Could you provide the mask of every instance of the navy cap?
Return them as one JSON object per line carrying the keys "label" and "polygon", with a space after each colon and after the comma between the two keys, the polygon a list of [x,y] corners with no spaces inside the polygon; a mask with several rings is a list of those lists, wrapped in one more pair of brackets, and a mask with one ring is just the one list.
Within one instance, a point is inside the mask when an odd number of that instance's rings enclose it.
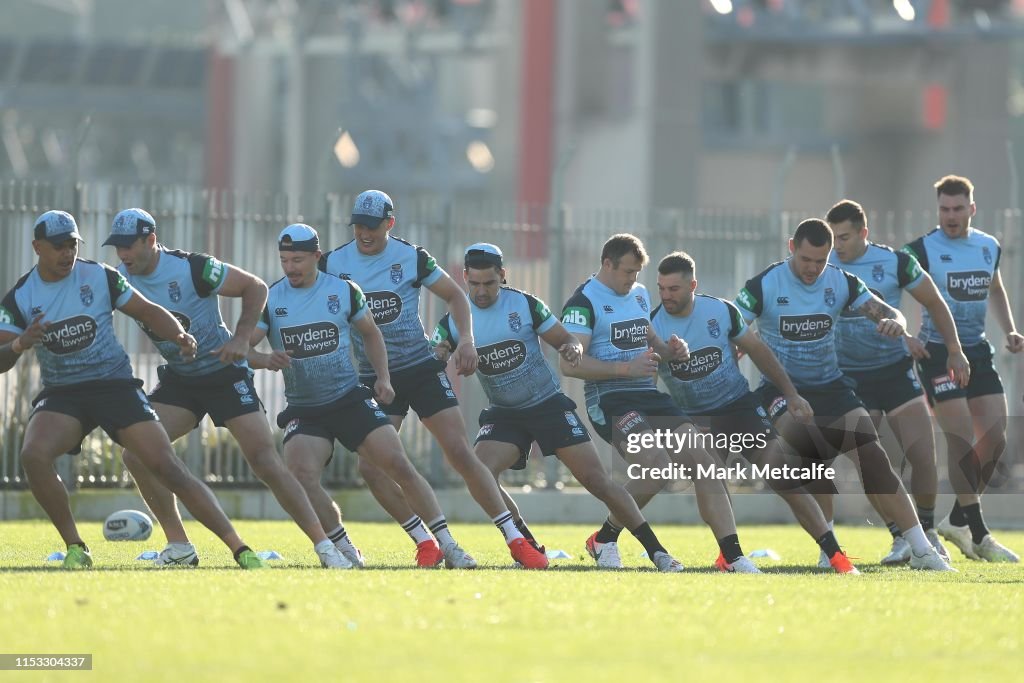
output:
{"label": "navy cap", "polygon": [[315,252],[319,250],[319,239],[317,231],[310,226],[305,224],[298,223],[290,225],[283,229],[278,238],[279,250],[286,251]]}
{"label": "navy cap", "polygon": [[65,211],[53,210],[44,213],[36,219],[34,227],[34,240],[45,239],[55,246],[59,246],[67,240],[73,238],[83,242],[74,217]]}
{"label": "navy cap", "polygon": [[385,193],[378,190],[367,190],[358,195],[354,203],[350,223],[375,228],[379,225],[381,221],[394,216],[394,209],[392,199]]}
{"label": "navy cap", "polygon": [[151,234],[155,233],[155,220],[149,213],[142,209],[136,208],[131,208],[119,212],[113,220],[111,233],[104,242],[103,246],[129,247],[138,239],[146,237]]}
{"label": "navy cap", "polygon": [[500,248],[493,244],[487,243],[478,243],[468,246],[465,251],[464,261],[465,267],[477,267],[477,264],[485,266],[494,266],[500,269],[503,267],[503,254]]}

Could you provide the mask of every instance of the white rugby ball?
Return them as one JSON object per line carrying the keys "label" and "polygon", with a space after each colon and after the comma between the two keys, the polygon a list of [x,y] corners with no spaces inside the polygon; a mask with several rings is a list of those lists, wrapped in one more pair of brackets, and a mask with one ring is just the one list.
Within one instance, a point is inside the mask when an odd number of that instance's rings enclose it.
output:
{"label": "white rugby ball", "polygon": [[152,535],[153,523],[150,517],[144,513],[136,510],[122,510],[113,513],[105,520],[103,530],[104,538],[109,541],[144,541]]}

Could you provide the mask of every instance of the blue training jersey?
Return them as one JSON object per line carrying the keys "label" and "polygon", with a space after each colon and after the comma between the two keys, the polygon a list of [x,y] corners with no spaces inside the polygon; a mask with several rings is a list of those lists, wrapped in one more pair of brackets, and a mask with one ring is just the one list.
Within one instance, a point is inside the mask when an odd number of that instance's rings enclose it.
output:
{"label": "blue training jersey", "polygon": [[749,329],[736,305],[718,298],[697,293],[690,315],[673,317],[660,304],[651,315],[652,327],[660,339],[666,340],[674,334],[685,340],[691,352],[688,361],[662,361],[659,365],[659,374],[673,400],[688,413],[699,415],[703,411],[714,410],[741,398],[749,392],[749,384],[740,371],[730,342],[746,335]]}
{"label": "blue training jersey", "polygon": [[[986,341],[985,326],[989,288],[999,265],[1001,250],[999,243],[992,235],[970,227],[965,238],[949,239],[941,229],[937,228],[908,244],[902,249],[916,258],[923,269],[929,273],[950,309],[961,343],[965,348]],[[922,318],[922,326],[919,336],[923,342],[943,342],[942,337],[925,309]]]}
{"label": "blue training jersey", "polygon": [[[544,356],[537,336],[550,330],[558,322],[544,302],[528,293],[503,285],[494,304],[486,308],[480,308],[471,300],[472,325],[479,361],[476,374],[491,404],[502,408],[524,408],[539,404],[560,391],[558,378]],[[458,342],[458,331],[451,323],[449,314],[445,314],[438,324],[431,340],[432,346],[447,340],[454,350]]]}
{"label": "blue training jersey", "polygon": [[[867,284],[872,293],[894,308],[898,308],[903,290],[913,290],[924,281],[925,275],[915,258],[910,254],[895,251],[889,247],[868,242],[865,253],[851,262],[841,262],[833,251],[830,257],[830,263],[847,272],[855,275]],[[836,330],[837,350],[840,368],[844,370],[859,371],[877,369],[897,362],[909,354],[904,340],[883,336],[876,331],[877,324],[849,307],[841,313]]]}
{"label": "blue training jersey", "polygon": [[842,310],[848,307],[856,309],[871,300],[872,295],[862,280],[828,263],[823,272],[813,284],[807,285],[794,273],[789,259],[772,265],[748,281],[735,301],[748,324],[757,318],[759,336],[776,355],[796,386],[814,386],[828,383],[841,377],[835,346],[835,323]]}
{"label": "blue training jersey", "polygon": [[364,316],[368,309],[361,289],[353,282],[320,272],[313,286],[306,288],[292,287],[285,278],[276,282],[269,288],[268,301],[257,327],[266,331],[272,349],[291,351],[291,365],[283,370],[288,405],[303,406],[323,405],[340,398],[358,385],[358,379],[350,357],[350,325]]}
{"label": "blue training jersey", "polygon": [[[170,311],[178,320],[184,329],[197,340],[198,350],[194,362],[184,362],[178,344],[160,339],[140,321],[140,326],[153,342],[172,370],[180,375],[191,376],[207,375],[227,366],[210,353],[230,339],[231,335],[221,316],[217,294],[227,278],[228,266],[210,255],[166,249],[163,245],[158,245],[158,260],[155,269],[149,275],[131,275],[123,264],[117,268],[127,281],[148,299]],[[247,367],[244,359],[234,365]]]}
{"label": "blue training jersey", "polygon": [[[647,351],[651,307],[648,292],[643,285],[636,283],[626,295],[618,294],[602,283],[594,276],[579,286],[563,308],[561,321],[568,331],[577,335],[590,338],[587,354],[598,360],[613,362],[628,362]],[[601,397],[608,393],[628,391],[656,391],[655,378],[614,378],[584,381],[584,392],[589,414],[600,424],[604,422],[598,406]]]}
{"label": "blue training jersey", "polygon": [[0,302],[0,330],[22,334],[39,314],[49,326],[40,343],[35,346],[44,386],[63,386],[97,380],[132,379],[130,360],[114,333],[112,310],[124,306],[134,294],[134,290],[118,272],[106,265],[79,258],[68,276],[56,282],[47,282],[41,279],[36,268],[25,274]]}
{"label": "blue training jersey", "polygon": [[[389,237],[384,249],[377,255],[362,255],[354,240],[323,255],[319,264],[322,271],[358,282],[365,291],[366,303],[386,342],[389,371],[394,372],[430,360],[433,356],[419,314],[419,296],[421,286],[430,286],[442,278],[445,272],[424,249],[394,237]],[[373,371],[364,351],[362,339],[357,335],[352,341],[362,377],[373,375]]]}

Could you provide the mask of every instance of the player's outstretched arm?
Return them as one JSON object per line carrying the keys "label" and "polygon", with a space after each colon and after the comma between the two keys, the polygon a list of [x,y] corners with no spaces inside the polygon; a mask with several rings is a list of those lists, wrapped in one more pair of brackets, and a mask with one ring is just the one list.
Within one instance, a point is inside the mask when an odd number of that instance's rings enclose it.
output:
{"label": "player's outstretched arm", "polygon": [[241,311],[235,326],[233,335],[225,344],[209,352],[213,355],[217,355],[222,363],[231,364],[246,358],[250,347],[249,340],[251,334],[255,329],[267,300],[268,288],[265,282],[254,275],[232,265],[224,264],[228,271],[224,282],[217,295],[234,298],[241,298]]}
{"label": "player's outstretched arm", "polygon": [[1000,270],[995,270],[989,292],[989,306],[1002,330],[1006,335],[1007,344],[1005,348],[1012,353],[1017,353],[1024,350],[1024,336],[1017,332],[1008,296],[1003,284]]}
{"label": "player's outstretched arm", "polygon": [[195,357],[197,349],[196,340],[184,330],[176,318],[164,308],[148,300],[136,290],[130,298],[118,310],[142,323],[161,339],[172,341],[178,345],[183,359],[189,361]]}
{"label": "player's outstretched arm", "polygon": [[353,326],[363,339],[365,352],[377,378],[373,389],[376,400],[384,404],[390,404],[394,399],[394,391],[390,382],[390,376],[388,366],[387,352],[383,337],[370,314],[364,310],[364,314],[353,321]]}
{"label": "player's outstretched arm", "polygon": [[30,348],[40,341],[50,324],[42,321],[43,315],[39,314],[33,319],[28,328],[20,334],[10,331],[0,331],[0,374],[7,372],[14,366],[22,353]]}
{"label": "player's outstretched arm", "polygon": [[455,360],[456,371],[461,375],[466,376],[472,375],[477,369],[478,357],[473,336],[471,312],[468,299],[465,293],[446,272],[441,278],[426,287],[433,293],[446,302],[451,319],[457,329],[459,341],[452,355]]}
{"label": "player's outstretched arm", "polygon": [[584,354],[584,349],[580,339],[571,333],[557,321],[550,329],[540,334],[540,338],[559,352],[560,362],[564,362],[574,367],[578,365]]}
{"label": "player's outstretched arm", "polygon": [[651,348],[627,362],[602,361],[587,354],[591,338],[589,335],[578,335],[582,350],[582,354],[577,365],[573,365],[560,355],[559,366],[561,371],[565,376],[588,380],[597,380],[621,378],[652,378],[656,376],[660,360],[660,356]]}
{"label": "player's outstretched arm", "polygon": [[808,421],[813,415],[813,410],[807,401],[800,396],[787,373],[772,351],[752,330],[748,330],[746,334],[733,339],[733,344],[743,353],[749,356],[751,360],[767,379],[782,391],[792,415],[800,421]]}
{"label": "player's outstretched arm", "polygon": [[894,308],[876,296],[873,295],[857,309],[860,314],[877,323],[877,331],[884,336],[893,337],[903,337],[906,333],[906,320],[900,311]]}
{"label": "player's outstretched arm", "polygon": [[[920,284],[909,290],[911,294],[927,311],[936,328],[942,336],[948,351],[948,359],[947,366],[958,386],[964,387],[968,385],[970,374],[970,364],[963,351],[952,315],[948,306],[929,275],[925,273]],[[913,357],[918,359],[931,357],[922,344],[908,333],[908,347]]]}

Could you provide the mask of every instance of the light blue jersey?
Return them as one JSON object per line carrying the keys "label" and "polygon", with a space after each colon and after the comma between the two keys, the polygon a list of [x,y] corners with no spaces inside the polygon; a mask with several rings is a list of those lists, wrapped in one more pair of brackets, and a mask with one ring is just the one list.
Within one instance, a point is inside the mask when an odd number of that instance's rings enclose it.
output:
{"label": "light blue jersey", "polygon": [[98,380],[132,379],[132,370],[128,356],[114,334],[112,310],[124,306],[134,294],[134,290],[118,272],[108,266],[84,259],[77,260],[70,274],[56,283],[41,280],[36,267],[22,277],[0,302],[0,330],[22,334],[39,314],[49,326],[40,343],[35,346],[44,386],[63,386]]}
{"label": "light blue jersey", "polygon": [[[433,356],[418,311],[421,286],[429,286],[441,279],[445,272],[425,250],[398,238],[389,237],[384,249],[377,255],[362,255],[354,240],[322,256],[319,267],[322,271],[358,282],[365,291],[366,302],[384,338],[387,349],[389,370],[393,372],[431,360]],[[374,373],[365,353],[361,337],[357,335],[353,342],[361,376],[366,377]]]}
{"label": "light blue jersey", "polygon": [[[949,239],[941,229],[936,229],[906,245],[903,250],[916,258],[923,269],[929,273],[950,309],[961,343],[965,348],[986,341],[985,322],[988,295],[992,280],[998,268],[1001,254],[1000,244],[993,236],[970,227],[965,238]],[[928,313],[924,310],[919,338],[923,342],[944,342]]]}
{"label": "light blue jersey", "polygon": [[[557,322],[544,302],[525,292],[503,285],[494,304],[487,308],[479,308],[471,301],[473,335],[479,360],[476,374],[492,406],[507,408],[525,408],[539,404],[560,391],[558,378],[545,358],[539,344],[538,335],[549,331]],[[453,349],[458,343],[458,332],[450,320],[450,314],[445,314],[438,324],[431,340],[432,346],[447,340]]]}
{"label": "light blue jersey", "polygon": [[287,402],[291,406],[315,406],[327,404],[343,396],[358,385],[358,380],[350,356],[350,325],[366,315],[367,307],[362,291],[354,282],[318,272],[317,280],[311,288],[293,288],[285,278],[270,286],[267,305],[257,326],[266,332],[271,348],[291,352],[291,366],[283,370]]}
{"label": "light blue jersey", "polygon": [[[642,284],[635,283],[628,294],[620,295],[602,283],[594,276],[580,286],[564,306],[561,323],[572,333],[590,338],[587,354],[596,359],[611,362],[628,362],[647,351],[651,307],[648,292]],[[599,380],[584,380],[584,390],[588,410],[593,416],[601,397],[608,393],[628,391],[656,391],[655,380],[651,378],[614,378]]]}
{"label": "light blue jersey", "polygon": [[[925,274],[914,257],[904,252],[897,252],[889,247],[868,242],[866,252],[852,262],[840,262],[834,251],[830,257],[830,263],[847,272],[855,275],[867,284],[872,293],[894,308],[899,308],[902,291],[914,289],[924,281]],[[836,330],[837,350],[840,368],[844,371],[861,371],[878,369],[898,362],[909,354],[904,340],[884,336],[877,332],[877,324],[851,308],[847,308],[841,314]]]}
{"label": "light blue jersey", "polygon": [[[228,267],[212,256],[167,249],[158,244],[157,266],[150,275],[131,275],[122,263],[118,270],[128,282],[148,299],[170,311],[178,320],[184,329],[196,339],[198,346],[196,358],[191,362],[182,361],[178,344],[159,339],[140,321],[140,326],[155,344],[173,372],[186,376],[208,375],[227,366],[211,353],[230,339],[231,335],[221,316],[217,294],[227,278]],[[243,359],[234,365],[247,367]]]}
{"label": "light blue jersey", "polygon": [[667,340],[674,334],[685,340],[691,352],[688,361],[662,361],[659,365],[659,374],[674,401],[687,412],[695,415],[724,406],[746,395],[750,390],[747,380],[740,371],[730,342],[740,339],[748,333],[749,329],[736,305],[718,298],[697,293],[691,313],[686,316],[669,315],[660,304],[651,315],[652,327],[660,339]]}
{"label": "light blue jersey", "polygon": [[828,383],[841,377],[835,346],[835,323],[842,310],[848,307],[858,308],[873,298],[866,285],[857,277],[828,263],[814,284],[807,285],[794,273],[789,259],[772,265],[747,282],[735,302],[748,323],[758,319],[758,334],[776,355],[794,383],[799,386],[814,386]]}

